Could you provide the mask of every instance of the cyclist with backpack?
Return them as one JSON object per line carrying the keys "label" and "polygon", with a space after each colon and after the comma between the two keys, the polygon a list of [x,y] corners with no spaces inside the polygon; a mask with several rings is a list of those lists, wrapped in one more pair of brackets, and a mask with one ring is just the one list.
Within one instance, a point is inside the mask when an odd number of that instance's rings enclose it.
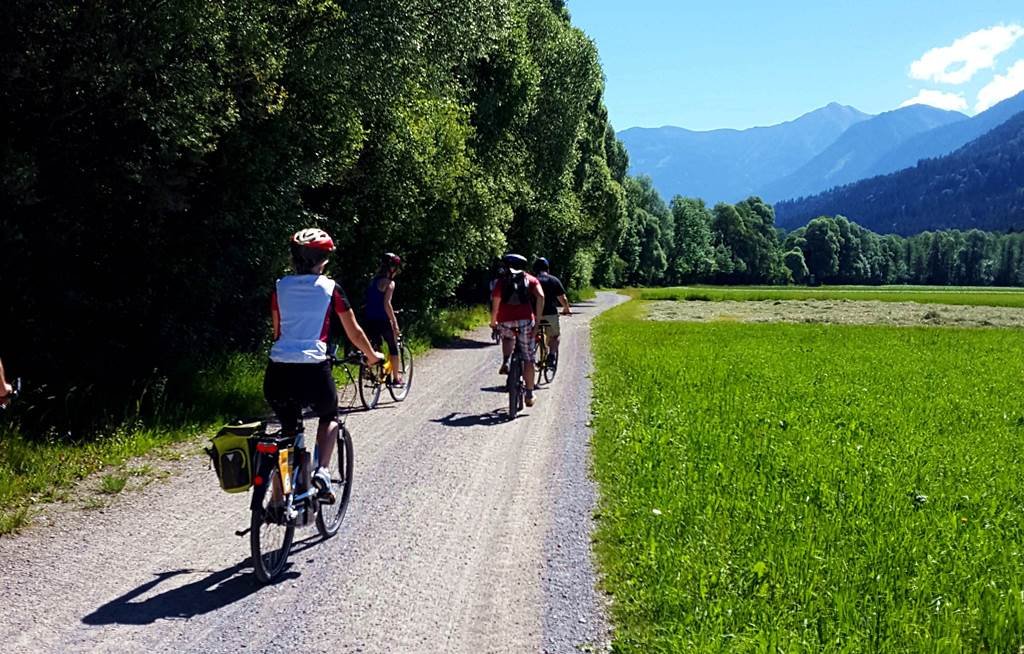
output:
{"label": "cyclist with backpack", "polygon": [[543,290],[537,278],[526,272],[528,261],[521,255],[509,253],[503,257],[504,271],[492,292],[491,328],[501,329],[503,362],[498,374],[508,374],[508,361],[514,346],[520,348],[524,363],[524,373],[526,389],[525,402],[527,406],[534,406],[535,358],[535,348],[534,330],[537,316],[542,315],[545,299]]}
{"label": "cyclist with backpack", "polygon": [[561,315],[572,315],[571,309],[564,286],[559,278],[549,273],[550,264],[547,258],[539,257],[534,263],[533,270],[544,292],[545,301],[540,323],[547,327],[548,364],[553,366],[557,364],[558,350],[560,338],[560,325],[558,308],[561,304]]}
{"label": "cyclist with backpack", "polygon": [[374,348],[381,348],[383,342],[387,343],[390,355],[392,375],[392,386],[398,388],[405,386],[401,376],[401,364],[397,339],[400,331],[392,304],[393,295],[396,287],[395,280],[402,262],[399,256],[388,251],[383,256],[377,274],[368,285],[365,298],[366,306],[367,333]]}
{"label": "cyclist with backpack", "polygon": [[337,419],[338,397],[327,346],[332,320],[337,319],[351,342],[364,354],[372,366],[384,356],[374,350],[355,317],[347,298],[339,285],[323,274],[328,258],[335,248],[332,238],[322,229],[308,228],[295,233],[290,242],[294,273],[278,280],[272,298],[272,314],[274,337],[264,381],[264,396],[277,416],[285,434],[298,434],[302,428],[302,409],[310,406],[319,418],[317,436],[318,460],[313,479],[329,502],[333,503],[335,496],[328,469],[339,429]]}

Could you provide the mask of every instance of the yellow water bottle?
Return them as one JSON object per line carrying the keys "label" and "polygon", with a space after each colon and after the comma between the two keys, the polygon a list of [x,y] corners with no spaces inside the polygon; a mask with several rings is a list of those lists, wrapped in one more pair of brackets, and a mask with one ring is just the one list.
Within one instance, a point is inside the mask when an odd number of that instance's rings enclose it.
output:
{"label": "yellow water bottle", "polygon": [[282,479],[281,478],[283,492],[287,494],[291,492],[291,468],[289,458],[290,458],[291,448],[283,448],[278,451],[279,457],[279,469]]}

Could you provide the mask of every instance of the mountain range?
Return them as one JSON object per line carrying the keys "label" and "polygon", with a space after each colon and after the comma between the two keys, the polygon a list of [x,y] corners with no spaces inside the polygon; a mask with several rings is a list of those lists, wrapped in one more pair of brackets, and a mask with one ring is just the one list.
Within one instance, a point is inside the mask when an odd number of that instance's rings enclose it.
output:
{"label": "mountain range", "polygon": [[1024,92],[972,117],[923,105],[913,105],[873,116],[835,102],[784,124],[741,130],[719,130],[697,132],[676,127],[632,128],[618,133],[630,155],[630,173],[649,175],[660,193],[668,199],[678,195],[702,198],[711,204],[721,201],[734,202],[754,194],[772,202],[811,196],[836,187],[914,166],[919,160],[945,156],[994,129],[1024,110]]}
{"label": "mountain range", "polygon": [[818,216],[842,214],[864,227],[876,232],[909,235],[929,230],[956,229],[977,229],[996,231],[1024,229],[1024,112],[1019,112],[1008,120],[952,153],[941,157],[921,160],[913,167],[864,180],[811,197],[776,204],[776,225],[788,229],[795,228]]}
{"label": "mountain range", "polygon": [[872,117],[851,107],[833,103],[788,122],[768,127],[757,127],[745,130],[721,129],[710,131],[696,131],[675,127],[626,129],[618,134],[629,152],[631,173],[649,175],[657,189],[666,200],[678,194],[703,198],[711,203],[738,200],[754,194],[770,183],[795,171],[834,142],[850,127]]}
{"label": "mountain range", "polygon": [[914,105],[877,115],[852,126],[833,143],[793,173],[761,188],[756,194],[771,202],[814,194],[833,187],[850,183],[874,175],[880,154],[892,151],[912,138],[940,127],[962,122],[968,118],[964,114],[923,105]]}

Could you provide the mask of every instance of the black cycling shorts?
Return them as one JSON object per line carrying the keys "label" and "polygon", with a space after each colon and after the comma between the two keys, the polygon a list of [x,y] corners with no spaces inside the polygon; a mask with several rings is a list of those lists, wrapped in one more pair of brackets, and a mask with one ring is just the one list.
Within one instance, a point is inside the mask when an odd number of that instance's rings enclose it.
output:
{"label": "black cycling shorts", "polygon": [[301,429],[303,408],[310,407],[315,415],[321,418],[332,418],[337,415],[338,405],[337,389],[332,373],[330,360],[320,363],[282,363],[270,361],[267,367],[264,382],[264,394],[267,401],[279,419],[283,431],[287,434],[295,433]]}
{"label": "black cycling shorts", "polygon": [[397,339],[389,320],[385,319],[367,319],[366,324],[366,333],[371,343],[375,349],[380,350],[382,341],[388,344],[389,354],[396,355],[398,352]]}

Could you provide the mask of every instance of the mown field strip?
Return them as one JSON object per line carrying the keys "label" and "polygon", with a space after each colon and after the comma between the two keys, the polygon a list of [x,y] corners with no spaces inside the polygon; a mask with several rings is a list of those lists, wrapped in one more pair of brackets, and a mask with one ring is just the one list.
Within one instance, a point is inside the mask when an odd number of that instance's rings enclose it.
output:
{"label": "mown field strip", "polygon": [[631,293],[638,298],[645,300],[699,300],[708,301],[731,300],[869,300],[899,302],[916,302],[926,304],[972,305],[1006,307],[1024,307],[1024,289],[1017,288],[963,287],[924,287],[902,286],[860,287],[843,286],[810,288],[806,287],[682,287],[636,290]]}
{"label": "mown field strip", "polygon": [[613,593],[618,650],[624,652],[735,651],[840,652],[1017,651],[1024,638],[1024,344],[1018,331],[774,324],[700,324],[642,321],[635,301],[600,318],[595,329],[595,464],[602,497],[597,547],[608,589]]}

